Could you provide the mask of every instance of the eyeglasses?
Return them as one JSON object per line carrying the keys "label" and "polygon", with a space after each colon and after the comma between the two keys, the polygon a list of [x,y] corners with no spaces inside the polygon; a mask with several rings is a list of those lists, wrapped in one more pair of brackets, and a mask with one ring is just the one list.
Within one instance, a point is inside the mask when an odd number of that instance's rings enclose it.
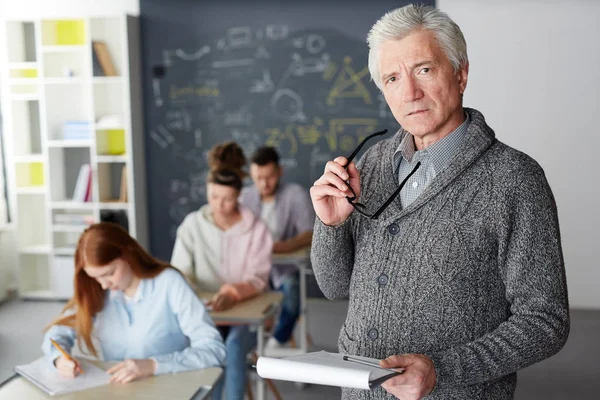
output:
{"label": "eyeglasses", "polygon": [[[352,205],[356,211],[365,217],[371,219],[377,219],[386,208],[393,202],[409,179],[417,170],[420,166],[422,162],[417,162],[417,163],[410,173],[403,179],[399,186],[385,202],[379,207],[375,213],[371,214],[366,212],[367,207],[363,204],[355,201],[357,197],[350,184],[347,185],[352,193],[352,197],[346,197],[348,203]],[[344,167],[346,169],[359,152],[367,141],[374,137],[386,134],[389,131],[386,129],[367,136],[347,158],[348,162]]]}

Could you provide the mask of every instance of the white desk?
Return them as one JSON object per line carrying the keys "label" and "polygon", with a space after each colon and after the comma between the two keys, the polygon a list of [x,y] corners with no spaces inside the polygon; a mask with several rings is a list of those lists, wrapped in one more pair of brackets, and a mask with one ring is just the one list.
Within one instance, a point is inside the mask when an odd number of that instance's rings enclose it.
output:
{"label": "white desk", "polygon": [[[0,384],[0,400],[46,400],[50,399],[67,400],[98,400],[115,399],[119,400],[132,399],[157,400],[172,399],[206,399],[221,378],[222,368],[208,368],[173,374],[158,375],[124,384],[114,383],[81,391],[55,396],[48,396],[43,391],[23,377],[16,375]],[[105,370],[115,364],[96,361],[91,361],[96,365]]]}
{"label": "white desk", "polygon": [[[210,314],[215,324],[224,326],[231,325],[251,325],[257,327],[257,348],[256,352],[259,357],[264,355],[264,324],[266,320],[276,315],[284,295],[280,292],[272,291],[242,302],[237,304],[229,310],[218,312],[211,311]],[[257,381],[257,396],[259,400],[265,400],[265,391],[264,382],[260,377]],[[211,293],[198,291],[197,294],[201,299],[210,299],[215,293]]]}
{"label": "white desk", "polygon": [[265,351],[266,356],[276,358],[303,354],[308,352],[308,346],[307,311],[306,303],[307,295],[307,289],[306,276],[309,270],[310,260],[310,246],[291,253],[273,254],[272,259],[273,264],[284,265],[293,265],[297,266],[299,270],[300,290],[300,309],[298,325],[299,345],[297,348],[271,348]]}

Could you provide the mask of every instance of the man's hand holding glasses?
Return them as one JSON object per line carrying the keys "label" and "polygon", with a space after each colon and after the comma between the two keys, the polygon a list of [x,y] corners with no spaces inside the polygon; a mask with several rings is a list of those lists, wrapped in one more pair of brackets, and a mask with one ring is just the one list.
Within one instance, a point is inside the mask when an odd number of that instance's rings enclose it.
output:
{"label": "man's hand holding glasses", "polygon": [[351,214],[355,210],[365,217],[371,219],[377,219],[381,214],[396,198],[407,181],[417,170],[422,163],[418,162],[413,169],[403,180],[387,200],[373,213],[369,213],[365,205],[357,201],[360,194],[360,174],[353,160],[364,145],[371,138],[385,134],[388,130],[384,130],[372,134],[366,137],[348,157],[338,157],[326,164],[324,173],[314,184],[310,189],[310,193],[315,213],[325,225],[334,226],[342,224]]}

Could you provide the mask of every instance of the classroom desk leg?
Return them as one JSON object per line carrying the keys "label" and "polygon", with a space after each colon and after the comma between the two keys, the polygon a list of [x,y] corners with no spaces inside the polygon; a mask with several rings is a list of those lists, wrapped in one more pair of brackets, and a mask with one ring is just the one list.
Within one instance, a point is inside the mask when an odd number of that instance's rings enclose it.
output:
{"label": "classroom desk leg", "polygon": [[308,346],[307,339],[308,335],[307,328],[307,311],[306,306],[307,292],[306,271],[307,273],[308,261],[302,261],[298,263],[299,270],[300,286],[300,311],[299,338],[300,348],[304,354],[305,353],[308,352]]}
{"label": "classroom desk leg", "polygon": [[[258,357],[264,356],[264,325],[259,323],[257,330],[257,353]],[[256,388],[257,390],[257,400],[266,400],[265,393],[265,384],[262,378],[258,377],[256,382],[257,382]]]}

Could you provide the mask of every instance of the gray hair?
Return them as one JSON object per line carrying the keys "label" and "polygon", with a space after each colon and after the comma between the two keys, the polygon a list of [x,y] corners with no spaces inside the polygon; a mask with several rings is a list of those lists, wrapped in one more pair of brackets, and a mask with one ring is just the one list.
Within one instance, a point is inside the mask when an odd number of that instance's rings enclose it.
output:
{"label": "gray hair", "polygon": [[457,24],[453,22],[447,14],[431,6],[417,5],[410,4],[387,13],[374,24],[367,37],[367,42],[369,46],[369,54],[368,65],[371,77],[380,90],[382,85],[379,67],[379,46],[386,41],[395,40],[400,40],[417,30],[423,29],[432,31],[439,45],[448,58],[456,72],[468,64],[466,42],[462,33]]}

